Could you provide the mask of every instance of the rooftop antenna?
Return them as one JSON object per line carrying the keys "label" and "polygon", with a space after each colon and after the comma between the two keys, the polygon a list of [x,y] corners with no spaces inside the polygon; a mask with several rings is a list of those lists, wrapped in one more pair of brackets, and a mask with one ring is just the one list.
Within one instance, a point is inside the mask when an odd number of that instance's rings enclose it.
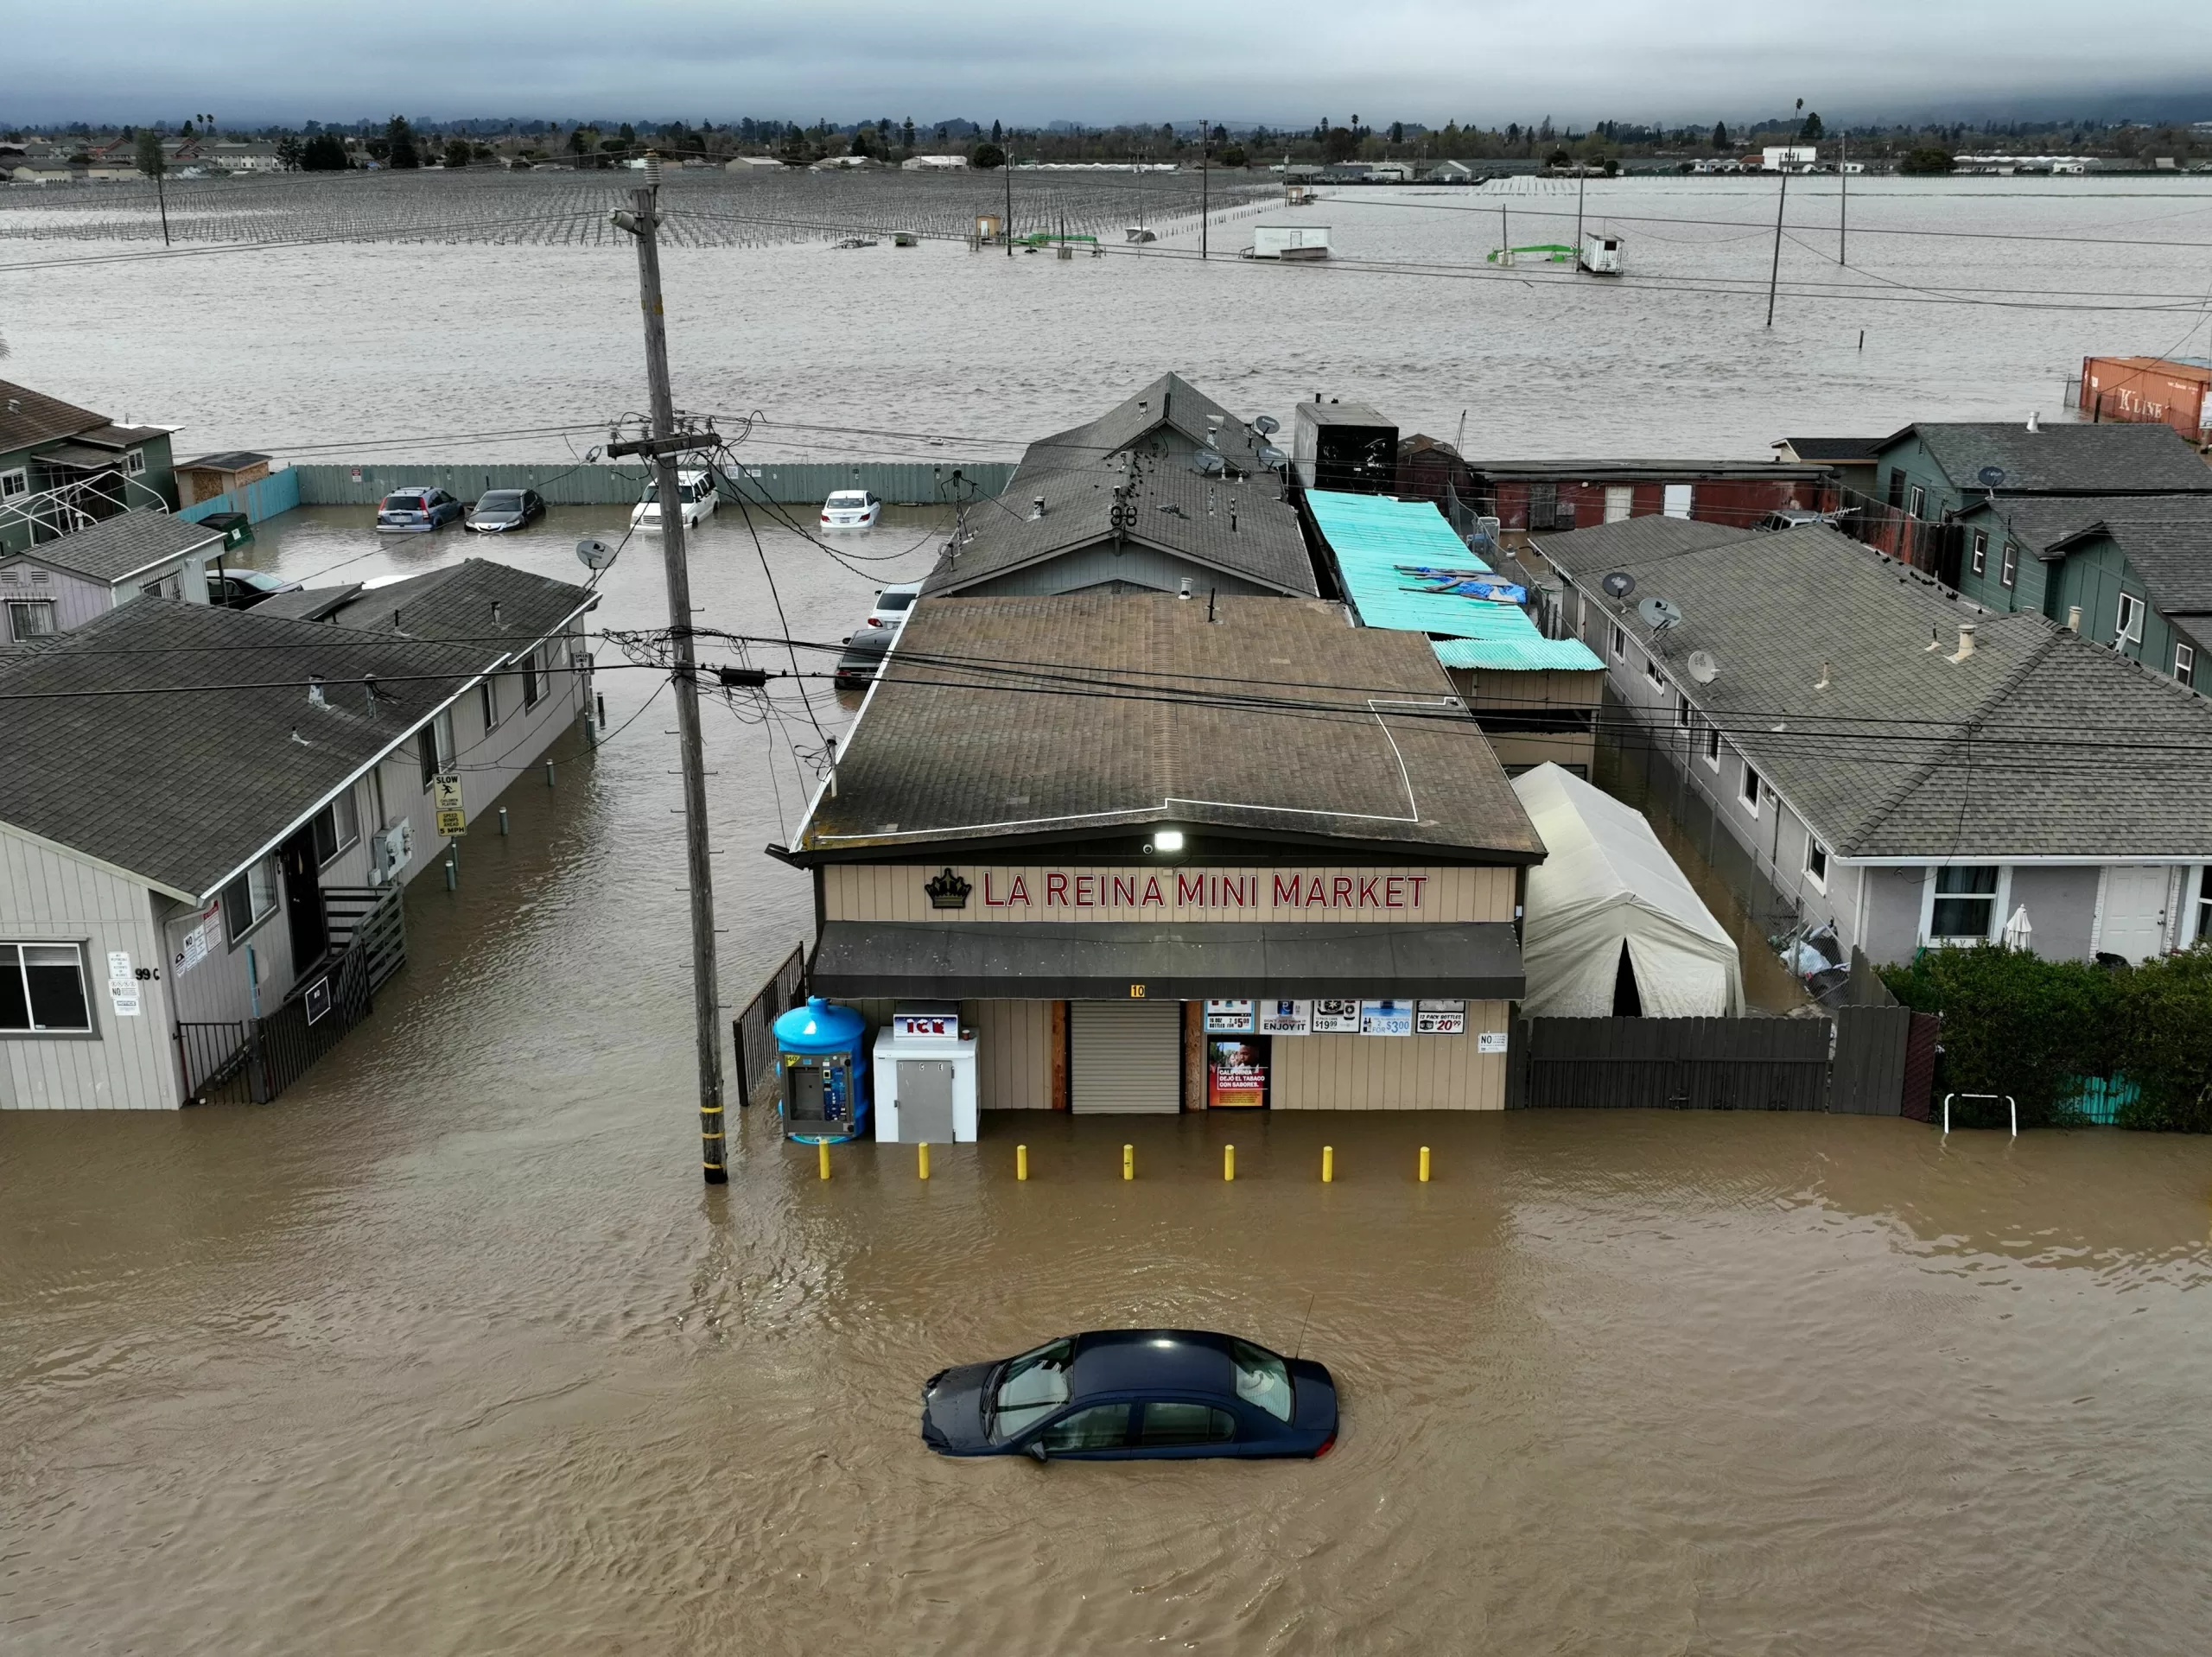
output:
{"label": "rooftop antenna", "polygon": [[1309,1304],[1302,1318],[1300,1332],[1292,1356],[1294,1361],[1302,1352],[1303,1337],[1310,1323],[1311,1311],[1318,1292],[1310,1292],[1309,1296]]}

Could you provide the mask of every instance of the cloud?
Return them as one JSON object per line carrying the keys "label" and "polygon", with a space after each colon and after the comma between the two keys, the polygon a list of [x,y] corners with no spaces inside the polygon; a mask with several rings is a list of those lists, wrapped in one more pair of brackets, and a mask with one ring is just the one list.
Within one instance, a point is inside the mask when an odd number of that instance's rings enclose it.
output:
{"label": "cloud", "polygon": [[[412,116],[727,119],[954,116],[1020,124],[1215,119],[1305,126],[1319,118],[1461,122],[1739,119],[1789,110],[1799,96],[1831,119],[2017,108],[2041,112],[2212,114],[2212,75],[2145,75],[2145,34],[2067,0],[1866,0],[1855,6],[1686,7],[1675,1],[1390,0],[1364,7],[1287,0],[1265,11],[1140,0],[1074,16],[993,0],[952,7],[901,0],[815,0],[777,9],[689,0],[609,6],[602,0],[385,0],[371,10],[199,0],[183,22],[174,4],[118,0],[103,8],[99,29],[11,30],[5,122],[171,119],[206,106],[227,124]],[[2156,21],[2158,64],[2212,63],[2212,8],[2176,9]]]}

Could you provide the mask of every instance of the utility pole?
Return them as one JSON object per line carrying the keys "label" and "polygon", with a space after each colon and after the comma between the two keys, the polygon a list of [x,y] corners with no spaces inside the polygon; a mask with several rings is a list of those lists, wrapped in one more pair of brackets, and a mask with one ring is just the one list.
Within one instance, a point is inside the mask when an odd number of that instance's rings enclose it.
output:
{"label": "utility pole", "polygon": [[1211,120],[1209,117],[1202,129],[1202,149],[1201,168],[1202,188],[1201,241],[1201,257],[1203,261],[1208,257],[1208,240],[1210,206],[1209,183],[1210,180]]}
{"label": "utility pole", "polygon": [[1786,203],[1787,180],[1789,175],[1786,163],[1781,174],[1781,186],[1777,206],[1777,215],[1770,282],[1769,303],[1765,325],[1769,329],[1772,326],[1776,297],[1776,287],[1778,277],[1778,264],[1783,235],[1783,207]]}
{"label": "utility pole", "polygon": [[1583,245],[1584,202],[1586,188],[1586,176],[1578,166],[1578,198],[1575,239],[1575,258],[1578,270],[1581,263]]}
{"label": "utility pole", "polygon": [[1848,142],[1847,132],[1840,139],[1840,156],[1839,163],[1839,176],[1840,190],[1839,246],[1839,263],[1847,263]]}
{"label": "utility pole", "polygon": [[[1002,232],[1007,257],[1012,257],[1013,226],[1011,206],[1011,176],[1013,160],[1010,152],[1002,153],[1001,166],[1004,175],[1005,201]],[[1009,143],[1013,140],[1010,130],[1006,135]]]}
{"label": "utility pole", "polygon": [[652,429],[647,439],[608,444],[609,456],[643,453],[652,460],[665,571],[683,784],[690,909],[702,1165],[706,1184],[721,1185],[728,1178],[723,1116],[723,1078],[720,1058],[718,981],[696,668],[677,455],[702,445],[699,435],[678,429],[672,403],[658,248],[659,158],[647,156],[647,185],[632,193],[633,210],[613,214],[613,222],[637,239]]}

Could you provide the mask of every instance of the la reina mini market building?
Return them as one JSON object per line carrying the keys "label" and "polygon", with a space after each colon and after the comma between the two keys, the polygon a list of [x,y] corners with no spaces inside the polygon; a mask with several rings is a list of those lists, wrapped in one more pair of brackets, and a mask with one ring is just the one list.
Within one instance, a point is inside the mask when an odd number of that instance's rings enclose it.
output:
{"label": "la reina mini market building", "polygon": [[[1339,604],[1301,598],[1198,598],[1094,592],[1063,595],[935,598],[917,605],[785,859],[812,874],[817,922],[810,987],[883,1031],[954,1006],[979,1108],[1137,1114],[1257,1106],[1282,1109],[1487,1109],[1504,1107],[1510,1006],[1524,990],[1517,926],[1527,870],[1544,848],[1486,740],[1421,635],[1356,627]],[[896,1134],[896,1108],[878,1111],[878,1136]]]}

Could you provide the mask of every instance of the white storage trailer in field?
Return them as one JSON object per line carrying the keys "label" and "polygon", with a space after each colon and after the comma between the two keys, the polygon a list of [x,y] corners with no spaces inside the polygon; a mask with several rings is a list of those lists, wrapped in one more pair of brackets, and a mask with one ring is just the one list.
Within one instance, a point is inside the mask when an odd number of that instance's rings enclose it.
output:
{"label": "white storage trailer in field", "polygon": [[1585,232],[1579,257],[1580,268],[1592,274],[1621,276],[1624,269],[1621,238],[1614,234],[1592,230]]}
{"label": "white storage trailer in field", "polygon": [[1247,256],[1256,259],[1304,261],[1325,259],[1330,257],[1330,226],[1306,224],[1289,225],[1256,225],[1254,231],[1255,241]]}

